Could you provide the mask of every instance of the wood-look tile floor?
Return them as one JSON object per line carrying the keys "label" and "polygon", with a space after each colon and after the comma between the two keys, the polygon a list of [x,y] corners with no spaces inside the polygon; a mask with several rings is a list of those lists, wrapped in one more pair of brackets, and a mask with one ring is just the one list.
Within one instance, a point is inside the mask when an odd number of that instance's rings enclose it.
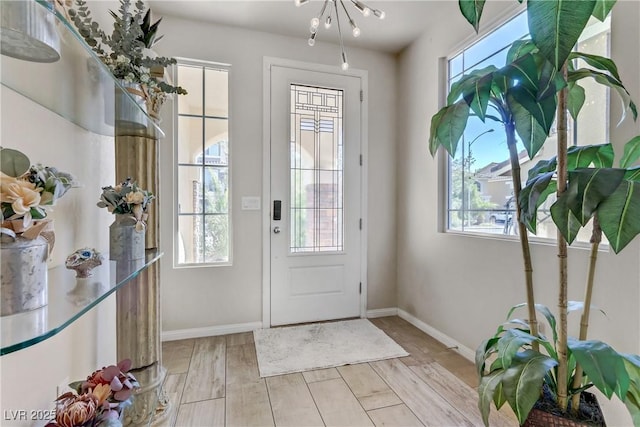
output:
{"label": "wood-look tile floor", "polygon": [[[473,364],[397,316],[370,320],[412,354],[407,357],[265,378],[259,377],[253,334],[249,333],[167,342],[163,343],[163,364],[168,371],[164,389],[171,400],[173,410],[155,427],[218,426],[289,426],[293,427],[330,426],[483,426],[477,405],[476,376]],[[516,426],[517,422],[507,405],[500,411],[492,411],[490,421],[492,426]]]}

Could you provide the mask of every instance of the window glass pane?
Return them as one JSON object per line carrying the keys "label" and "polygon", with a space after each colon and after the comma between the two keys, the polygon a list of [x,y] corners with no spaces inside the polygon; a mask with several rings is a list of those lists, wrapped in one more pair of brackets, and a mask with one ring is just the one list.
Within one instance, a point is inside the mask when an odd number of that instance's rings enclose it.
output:
{"label": "window glass pane", "polygon": [[[447,225],[449,230],[487,234],[516,235],[518,231],[509,153],[503,125],[491,120],[483,123],[473,115],[469,120],[454,157],[449,159],[448,180],[448,206]],[[499,68],[504,67],[509,46],[516,40],[527,36],[526,13],[522,13],[492,33],[468,47],[460,54],[449,61],[449,87],[461,78],[463,74],[456,74],[460,67],[459,55],[463,56],[463,70],[465,74],[491,64]],[[587,93],[587,99],[577,122],[569,124],[570,143],[582,145],[602,143],[608,139],[608,90],[589,79],[579,81]],[[608,20],[602,23],[592,18],[577,46],[577,50],[608,57],[609,48],[610,24]],[[530,159],[518,137],[516,139],[523,186],[530,170],[538,161],[556,156],[557,131],[554,124],[547,140],[534,159]],[[549,210],[556,198],[553,194],[538,210],[537,237],[556,239],[556,231]],[[590,225],[578,234],[578,241],[588,241],[590,236]]]}
{"label": "window glass pane", "polygon": [[202,83],[203,77],[203,72],[201,67],[195,67],[182,65],[178,65],[178,73],[179,85],[183,87],[188,93],[177,97],[178,101],[179,114],[189,114],[202,115],[203,109],[202,105],[203,93],[203,87]]}
{"label": "window glass pane", "polygon": [[178,169],[179,206],[179,213],[183,214],[186,213],[203,213],[203,182],[202,178],[203,168],[196,166],[179,166]]}
{"label": "window glass pane", "polygon": [[308,252],[339,251],[343,250],[343,137],[342,122],[343,94],[341,90],[291,85],[291,117],[290,192],[291,252]]}
{"label": "window glass pane", "polygon": [[202,152],[203,136],[203,119],[199,117],[180,116],[178,119],[177,140],[178,162],[182,164],[191,164],[196,163],[196,157]]}
{"label": "window glass pane", "polygon": [[460,54],[450,60],[449,65],[449,71],[450,77],[452,77],[457,76],[457,75],[462,73],[463,69],[463,56],[464,55]]}
{"label": "window glass pane", "polygon": [[204,215],[204,262],[208,263],[225,262],[229,261],[229,243],[228,239],[229,233],[229,226],[228,215]]}
{"label": "window glass pane", "polygon": [[199,215],[180,215],[178,218],[178,239],[177,244],[178,248],[178,263],[183,263],[187,264],[200,263],[204,261],[203,246],[203,217]]}
{"label": "window glass pane", "polygon": [[205,213],[228,213],[228,169],[225,167],[204,167],[204,209]]}
{"label": "window glass pane", "polygon": [[204,163],[210,165],[228,165],[228,120],[224,119],[217,119],[205,118],[205,143],[206,151],[204,159]]}
{"label": "window glass pane", "polygon": [[228,117],[228,72],[225,70],[219,70],[206,68],[205,73],[205,115],[216,117]]}

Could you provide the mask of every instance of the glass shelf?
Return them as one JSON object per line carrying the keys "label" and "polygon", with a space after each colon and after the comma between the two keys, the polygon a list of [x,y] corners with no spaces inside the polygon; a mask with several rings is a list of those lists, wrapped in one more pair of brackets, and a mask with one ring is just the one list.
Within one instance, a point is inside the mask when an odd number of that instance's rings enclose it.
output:
{"label": "glass shelf", "polygon": [[[96,134],[111,136],[121,135],[144,136],[156,139],[164,138],[164,134],[156,122],[149,117],[144,110],[113,76],[108,69],[79,35],[72,24],[56,11],[51,10],[52,5],[45,0],[31,0],[56,15],[56,27],[61,39],[60,60],[52,63],[40,63],[21,60],[3,55],[0,62],[2,85],[15,91],[79,126]],[[135,120],[118,120],[116,114],[133,116]]]}
{"label": "glass shelf", "polygon": [[0,317],[1,342],[0,355],[4,355],[33,345],[57,334],[129,281],[158,260],[163,254],[155,250],[146,250],[146,259],[127,263],[105,260],[102,265],[96,268],[92,277],[78,280],[75,276],[75,271],[67,269],[63,266],[48,270],[48,304],[42,308],[12,315]]}

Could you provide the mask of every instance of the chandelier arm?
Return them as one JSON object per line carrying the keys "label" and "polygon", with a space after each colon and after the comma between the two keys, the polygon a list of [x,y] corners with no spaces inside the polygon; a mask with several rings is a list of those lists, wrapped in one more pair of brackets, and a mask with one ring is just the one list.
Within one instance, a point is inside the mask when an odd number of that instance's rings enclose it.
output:
{"label": "chandelier arm", "polygon": [[337,0],[333,0],[335,10],[337,26],[339,35],[341,51],[342,59],[342,69],[344,70],[348,69],[348,63],[346,54],[344,48],[343,37],[341,32],[341,28],[338,10]]}
{"label": "chandelier arm", "polygon": [[349,22],[352,26],[352,27],[357,25],[350,15],[345,5],[344,4],[343,0],[339,0],[346,15],[349,21]]}

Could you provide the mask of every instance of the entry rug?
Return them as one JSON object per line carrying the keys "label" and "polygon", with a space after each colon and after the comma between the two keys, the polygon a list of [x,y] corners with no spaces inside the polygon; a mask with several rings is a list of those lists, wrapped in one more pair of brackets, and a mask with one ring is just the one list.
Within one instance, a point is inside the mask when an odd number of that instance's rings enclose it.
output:
{"label": "entry rug", "polygon": [[353,320],[254,330],[254,337],[260,376],[266,377],[305,371],[407,356],[407,352],[381,330],[366,319]]}

